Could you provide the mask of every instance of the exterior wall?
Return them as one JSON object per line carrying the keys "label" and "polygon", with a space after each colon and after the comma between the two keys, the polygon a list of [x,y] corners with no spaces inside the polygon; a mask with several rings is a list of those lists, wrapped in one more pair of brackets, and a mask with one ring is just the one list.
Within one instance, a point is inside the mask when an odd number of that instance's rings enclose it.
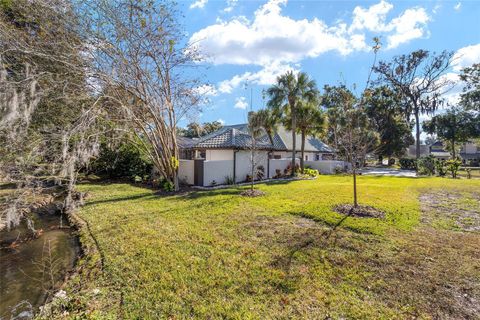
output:
{"label": "exterior wall", "polygon": [[185,183],[189,185],[193,185],[194,183],[194,160],[186,160],[180,159],[179,164],[178,172],[179,176],[179,180],[183,183]]}
{"label": "exterior wall", "polygon": [[[324,157],[328,158],[329,157],[333,157],[333,155],[329,153],[311,152],[305,152],[304,155],[305,156],[304,160],[306,161],[322,161]],[[273,156],[280,156],[280,159],[291,159],[291,152],[285,151],[275,151],[274,153],[273,151]],[[300,159],[301,155],[301,151],[297,151],[297,158]],[[317,160],[317,153],[319,156],[319,160]],[[308,156],[308,160],[307,159]]]}
{"label": "exterior wall", "polygon": [[[247,150],[243,151],[244,150],[236,152],[236,175],[235,180],[237,183],[246,182],[246,175],[251,175],[251,151]],[[255,167],[264,166],[264,179],[268,178],[267,177],[268,157],[268,151],[256,151],[254,157]]]}
{"label": "exterior wall", "polygon": [[304,162],[305,166],[307,166],[317,170],[321,173],[324,174],[331,174],[335,173],[335,169],[336,167],[340,167],[344,170],[350,168],[350,164],[347,163],[343,161],[327,160],[323,160],[325,161],[306,161]]}
{"label": "exterior wall", "polygon": [[[409,158],[415,158],[416,156],[416,145],[410,145],[407,150],[407,152],[406,156]],[[427,156],[430,154],[430,149],[428,145],[420,145],[420,157]]]}
{"label": "exterior wall", "polygon": [[206,150],[206,153],[205,160],[211,161],[224,160],[233,160],[233,150]]}
{"label": "exterior wall", "polygon": [[291,152],[281,151],[275,151],[271,154],[273,154],[273,156],[280,156],[281,159],[291,158],[291,154],[292,154]]}
{"label": "exterior wall", "polygon": [[216,185],[227,184],[227,177],[233,177],[233,160],[219,160],[209,161],[207,160],[203,162],[204,167],[204,171],[203,186],[212,186],[214,180]]}
{"label": "exterior wall", "polygon": [[476,154],[474,153],[480,152],[480,150],[478,150],[477,145],[473,143],[467,143],[462,149],[462,153],[471,154]]}
{"label": "exterior wall", "polygon": [[[291,160],[289,159],[272,159],[270,160],[269,177],[271,178],[275,176],[276,174],[276,170],[280,170],[280,171],[282,175],[284,174],[284,170],[291,164]],[[300,162],[297,158],[296,163],[297,164],[301,163]]]}

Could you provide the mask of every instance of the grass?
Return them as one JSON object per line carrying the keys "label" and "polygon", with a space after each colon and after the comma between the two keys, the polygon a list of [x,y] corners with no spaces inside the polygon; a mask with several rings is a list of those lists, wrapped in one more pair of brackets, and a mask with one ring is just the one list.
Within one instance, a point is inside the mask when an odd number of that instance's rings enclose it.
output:
{"label": "grass", "polygon": [[[80,237],[88,253],[79,261],[79,273],[70,279],[65,289],[72,300],[65,306],[71,316],[102,319],[169,318],[231,319],[344,318],[352,319],[459,318],[475,318],[480,307],[480,254],[478,233],[457,232],[452,228],[440,228],[421,221],[419,195],[430,190],[453,190],[460,193],[480,190],[480,181],[433,178],[359,177],[359,202],[385,211],[386,219],[345,218],[331,210],[334,205],[351,201],[352,193],[351,178],[346,176],[321,176],[317,180],[269,183],[257,186],[268,194],[264,197],[248,198],[238,196],[240,189],[233,188],[160,197],[151,190],[126,184],[83,184],[78,189],[90,193],[86,204],[78,214],[90,226],[81,230]],[[467,198],[461,205],[474,207],[479,204]]]}

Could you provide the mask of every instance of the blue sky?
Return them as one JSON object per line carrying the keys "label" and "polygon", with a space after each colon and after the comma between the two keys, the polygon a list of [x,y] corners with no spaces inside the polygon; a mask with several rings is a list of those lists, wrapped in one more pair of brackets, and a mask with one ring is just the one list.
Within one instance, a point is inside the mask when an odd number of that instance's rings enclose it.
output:
{"label": "blue sky", "polygon": [[[408,53],[419,48],[438,52],[445,49],[457,52],[452,69],[447,76],[454,79],[460,68],[480,61],[480,1],[296,1],[288,0],[252,1],[228,1],[194,0],[180,2],[180,8],[186,17],[184,22],[190,43],[198,47],[205,55],[205,60],[198,71],[207,84],[199,89],[209,99],[195,119],[201,122],[219,120],[227,124],[244,122],[252,100],[254,110],[263,107],[262,90],[271,85],[277,76],[288,70],[306,71],[315,81],[320,89],[326,84],[336,84],[342,82],[363,88],[374,56],[370,49],[373,36],[380,36],[383,46],[379,53],[379,59],[388,60],[396,55]],[[450,99],[455,100],[459,88],[448,93]]]}

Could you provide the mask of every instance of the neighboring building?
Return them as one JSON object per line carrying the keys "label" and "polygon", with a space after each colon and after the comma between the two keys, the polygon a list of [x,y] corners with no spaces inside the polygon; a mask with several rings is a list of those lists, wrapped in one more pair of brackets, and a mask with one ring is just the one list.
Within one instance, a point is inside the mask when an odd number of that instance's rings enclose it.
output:
{"label": "neighboring building", "polygon": [[464,145],[460,151],[460,156],[465,164],[478,166],[480,161],[480,148],[477,144],[469,142]]}
{"label": "neighboring building", "polygon": [[[463,145],[458,155],[462,160],[463,164],[467,165],[478,166],[480,161],[480,150],[479,146],[472,142],[468,142]],[[438,159],[443,160],[447,160],[451,158],[451,153],[445,149],[442,141],[437,141],[430,145],[421,145],[421,157],[431,155]],[[415,152],[416,148],[415,144],[408,147],[406,155],[409,158],[415,158],[416,154]]]}
{"label": "neighboring building", "polygon": [[[179,138],[180,158],[179,178],[186,184],[206,186],[219,184],[243,182],[247,180],[247,176],[251,175],[251,159],[252,141],[247,124],[225,126],[216,131],[198,139]],[[275,177],[284,172],[291,163],[292,137],[290,132],[280,127],[273,137],[273,144],[265,133],[256,140],[254,161],[257,168],[264,172],[262,179]],[[345,170],[343,161],[334,161],[334,151],[319,139],[309,136],[305,140],[305,164],[324,173],[331,173],[339,168]],[[301,142],[300,135],[297,135],[296,147],[297,151],[297,163],[299,162]]]}
{"label": "neighboring building", "polygon": [[447,160],[451,157],[450,152],[449,152],[445,150],[442,142],[440,141],[436,141],[436,142],[430,145],[429,148],[429,154],[436,158],[436,159],[443,160]]}
{"label": "neighboring building", "polygon": [[[406,153],[406,157],[409,158],[416,158],[416,145],[410,145],[407,150]],[[429,145],[422,145],[424,144],[420,145],[420,157],[428,156],[430,153]]]}

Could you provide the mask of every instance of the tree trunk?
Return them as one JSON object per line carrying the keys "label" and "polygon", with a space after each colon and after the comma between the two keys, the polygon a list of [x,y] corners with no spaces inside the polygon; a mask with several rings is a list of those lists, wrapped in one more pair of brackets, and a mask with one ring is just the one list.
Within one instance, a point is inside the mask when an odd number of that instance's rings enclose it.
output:
{"label": "tree trunk", "polygon": [[415,111],[416,130],[416,159],[418,160],[420,157],[420,130],[419,115],[419,111],[417,108]]}
{"label": "tree trunk", "polygon": [[255,169],[254,154],[254,150],[252,150],[251,153],[251,190],[255,189],[254,188],[254,173]]}
{"label": "tree trunk", "polygon": [[455,140],[456,139],[452,138],[452,143],[451,141],[452,145],[452,155],[454,160],[456,159],[456,155],[455,144]]}
{"label": "tree trunk", "polygon": [[174,189],[175,191],[179,191],[180,189],[179,184],[178,173],[178,169],[177,167],[174,171],[173,179]]}
{"label": "tree trunk", "polygon": [[300,164],[302,175],[304,172],[304,157],[305,139],[305,133],[302,129],[301,136],[301,157]]}
{"label": "tree trunk", "polygon": [[353,182],[354,200],[354,207],[356,207],[358,206],[357,193],[356,174],[356,168],[354,163],[352,163],[353,178]]}
{"label": "tree trunk", "polygon": [[292,117],[292,161],[291,165],[292,167],[292,171],[291,175],[292,177],[295,176],[295,168],[296,160],[295,162],[296,156],[296,120],[295,109],[292,105],[291,107]]}

